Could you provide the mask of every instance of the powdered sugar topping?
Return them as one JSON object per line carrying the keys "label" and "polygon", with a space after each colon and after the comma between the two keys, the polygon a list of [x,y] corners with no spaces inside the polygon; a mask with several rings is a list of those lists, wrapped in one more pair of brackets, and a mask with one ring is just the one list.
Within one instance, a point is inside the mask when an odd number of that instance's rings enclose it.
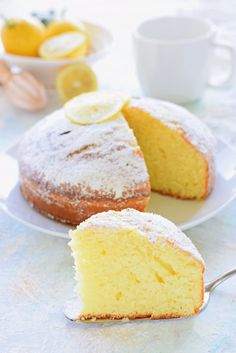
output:
{"label": "powdered sugar topping", "polygon": [[82,197],[111,197],[117,199],[124,197],[131,197],[141,189],[148,180],[147,170],[142,156],[138,153],[139,149],[132,131],[128,126],[122,114],[115,120],[105,122],[101,124],[87,125],[82,126],[71,122],[65,117],[63,110],[58,110],[53,113],[42,120],[26,133],[20,147],[20,166],[24,172],[29,177],[35,176],[36,180],[41,180],[52,187],[71,187],[75,186],[79,190]]}

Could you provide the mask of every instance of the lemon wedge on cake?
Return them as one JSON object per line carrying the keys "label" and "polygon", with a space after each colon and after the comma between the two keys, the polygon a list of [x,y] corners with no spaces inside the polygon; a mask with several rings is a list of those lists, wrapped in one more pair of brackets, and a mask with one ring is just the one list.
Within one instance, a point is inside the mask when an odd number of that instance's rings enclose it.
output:
{"label": "lemon wedge on cake", "polygon": [[82,62],[71,64],[67,66],[62,68],[58,73],[56,79],[56,86],[58,94],[62,101],[67,101],[72,98],[86,92],[96,91],[98,87],[97,79],[95,74],[88,64]]}
{"label": "lemon wedge on cake", "polygon": [[71,121],[75,123],[83,125],[87,125],[99,123],[115,118],[129,100],[128,96],[124,94],[116,92],[104,91],[95,92],[85,93],[72,99],[64,105],[64,109],[66,117]]}
{"label": "lemon wedge on cake", "polygon": [[80,58],[86,55],[88,50],[88,40],[86,36],[82,33],[74,32],[66,32],[68,33],[61,34],[50,38],[44,41],[41,45],[39,49],[39,54],[42,58],[54,60],[55,59]]}

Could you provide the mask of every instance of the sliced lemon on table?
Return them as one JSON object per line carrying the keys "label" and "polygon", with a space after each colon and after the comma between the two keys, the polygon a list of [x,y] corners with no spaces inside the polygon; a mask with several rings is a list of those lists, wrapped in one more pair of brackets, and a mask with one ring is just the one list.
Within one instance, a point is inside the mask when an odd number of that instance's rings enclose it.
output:
{"label": "sliced lemon on table", "polygon": [[74,63],[62,68],[58,73],[56,79],[56,87],[58,94],[62,101],[67,101],[72,98],[86,92],[96,91],[98,87],[97,79],[95,74],[88,64],[82,62]]}
{"label": "sliced lemon on table", "polygon": [[85,93],[78,96],[69,101],[64,105],[64,109],[66,117],[71,121],[78,124],[85,125],[100,123],[109,120],[116,118],[123,107],[129,100],[128,96],[124,94],[116,92],[104,91],[95,92]]}
{"label": "sliced lemon on table", "polygon": [[78,58],[82,57],[86,55],[88,50],[88,40],[86,36],[82,33],[76,32],[66,32],[68,33],[61,34],[50,38],[44,41],[41,45],[39,49],[39,54],[42,58],[54,60],[55,59]]}

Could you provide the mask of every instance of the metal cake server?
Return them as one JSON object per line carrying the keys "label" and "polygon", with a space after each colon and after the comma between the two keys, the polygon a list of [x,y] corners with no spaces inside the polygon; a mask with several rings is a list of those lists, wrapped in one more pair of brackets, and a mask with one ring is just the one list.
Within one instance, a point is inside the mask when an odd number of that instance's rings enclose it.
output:
{"label": "metal cake server", "polygon": [[[77,298],[75,297],[68,301],[67,302],[65,308],[64,313],[67,319],[71,321],[85,323],[89,323],[93,322],[97,323],[106,322],[120,322],[131,321],[127,319],[113,320],[100,320],[102,319],[97,320],[93,319],[85,320],[80,320],[79,317],[80,309],[80,305]],[[215,279],[209,283],[205,284],[204,299],[203,305],[201,307],[199,313],[206,309],[209,303],[211,295],[216,287],[226,280],[232,277],[232,276],[236,275],[236,268],[233,268],[233,269],[219,276]],[[135,321],[152,320],[149,318],[141,318],[139,319],[135,319]]]}
{"label": "metal cake server", "polygon": [[236,275],[236,268],[233,268],[233,269],[227,272],[226,272],[219,276],[214,280],[206,284],[205,285],[204,300],[203,304],[200,309],[200,312],[204,310],[208,305],[210,300],[211,295],[216,287],[226,280],[230,278],[235,275]]}

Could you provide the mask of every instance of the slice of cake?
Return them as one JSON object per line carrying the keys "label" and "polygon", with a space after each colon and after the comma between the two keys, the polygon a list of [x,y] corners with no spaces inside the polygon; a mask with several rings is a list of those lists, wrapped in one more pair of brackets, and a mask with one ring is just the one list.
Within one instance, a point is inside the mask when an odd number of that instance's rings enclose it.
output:
{"label": "slice of cake", "polygon": [[96,213],[112,209],[119,210],[130,207],[143,211],[147,204],[150,192],[149,178],[143,156],[132,131],[129,127],[122,114],[117,115],[115,120],[110,120],[99,124],[85,125],[80,125],[72,122],[65,117],[65,112],[61,108],[40,121],[24,135],[19,151],[20,185],[22,193],[27,200],[39,211],[49,217],[66,223],[77,224]]}
{"label": "slice of cake", "polygon": [[162,193],[184,199],[202,199],[206,198],[212,189],[214,180],[214,150],[215,140],[207,126],[196,117],[185,109],[177,105],[171,103],[148,98],[141,98],[139,99],[133,99],[123,110],[126,119],[133,130],[139,145],[144,155],[150,178],[152,189]]}
{"label": "slice of cake", "polygon": [[70,245],[75,263],[77,285],[76,290],[81,308],[77,318],[81,320],[92,319],[126,319],[149,318],[153,319],[182,317],[194,315],[198,312],[203,302],[204,294],[204,263],[199,253],[190,240],[171,222],[160,216],[152,214],[139,212],[133,209],[127,209],[120,212],[112,211],[104,212],[93,216],[84,222],[70,233],[71,238]]}

